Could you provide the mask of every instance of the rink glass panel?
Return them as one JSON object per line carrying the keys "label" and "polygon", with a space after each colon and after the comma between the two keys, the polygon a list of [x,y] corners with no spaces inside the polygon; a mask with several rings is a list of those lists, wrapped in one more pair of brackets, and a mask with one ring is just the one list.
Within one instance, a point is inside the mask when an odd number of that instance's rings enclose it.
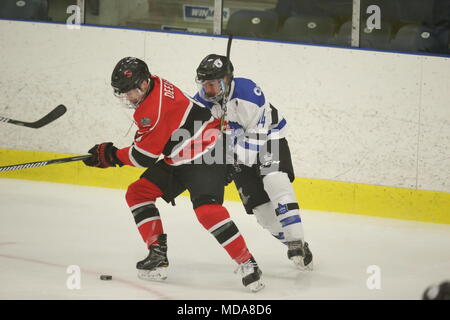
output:
{"label": "rink glass panel", "polygon": [[66,22],[70,14],[66,12],[71,5],[77,5],[77,0],[2,0],[0,2],[0,18],[22,20],[45,21],[62,22]]}
{"label": "rink glass panel", "polygon": [[[352,47],[352,28],[359,32],[359,36],[353,33],[353,45],[362,48],[400,52],[434,53],[446,55],[450,55],[450,0],[256,0],[252,1],[240,0],[130,0],[126,1],[116,0],[101,1],[97,0],[1,0],[0,5],[0,17],[8,19],[66,22],[74,12],[69,10],[70,6],[79,5],[86,24],[111,26],[208,34],[226,34],[254,39],[266,39],[290,42],[348,47]],[[222,3],[222,25],[214,14],[214,9]],[[356,8],[359,2],[359,14]]]}
{"label": "rink glass panel", "polygon": [[[361,0],[360,19],[360,47],[364,48],[394,51],[423,52],[443,54],[449,54],[450,8],[450,0]],[[374,23],[377,19],[380,23]]]}
{"label": "rink glass panel", "polygon": [[195,0],[191,1],[171,0],[129,0],[125,1],[115,0],[104,1],[92,0],[86,0],[86,11],[85,20],[87,24],[106,25],[145,29],[212,34],[213,28],[214,0]]}
{"label": "rink glass panel", "polygon": [[[236,35],[248,38],[258,38],[346,47],[352,47],[352,24],[359,30],[358,47],[378,50],[433,53],[448,55],[450,51],[450,0],[295,0],[257,1],[253,2],[224,0],[224,10],[229,10],[230,17],[224,20],[223,33]],[[355,15],[358,20],[353,17],[354,4],[359,2],[359,13]]]}

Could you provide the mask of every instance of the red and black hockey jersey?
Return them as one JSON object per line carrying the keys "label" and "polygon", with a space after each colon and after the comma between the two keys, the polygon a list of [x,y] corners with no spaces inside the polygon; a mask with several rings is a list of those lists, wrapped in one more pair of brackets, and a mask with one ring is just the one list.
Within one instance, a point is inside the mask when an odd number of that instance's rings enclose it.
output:
{"label": "red and black hockey jersey", "polygon": [[120,161],[127,165],[143,168],[149,167],[157,161],[160,156],[164,155],[164,161],[170,165],[178,165],[190,162],[212,149],[217,141],[219,134],[219,120],[213,118],[209,109],[199,106],[196,102],[171,83],[157,76],[151,76],[154,83],[153,88],[144,101],[140,103],[134,114],[134,119],[138,129],[135,135],[134,143],[129,147],[118,150],[117,155]]}

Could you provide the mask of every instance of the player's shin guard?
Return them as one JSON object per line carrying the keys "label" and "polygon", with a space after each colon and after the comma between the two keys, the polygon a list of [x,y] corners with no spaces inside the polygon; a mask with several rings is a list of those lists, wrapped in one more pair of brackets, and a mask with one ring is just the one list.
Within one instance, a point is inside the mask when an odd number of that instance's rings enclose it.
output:
{"label": "player's shin guard", "polygon": [[246,261],[252,257],[248,249],[244,239],[240,233],[237,227],[231,219],[229,214],[225,207],[219,204],[205,204],[196,208],[195,211],[198,221],[202,224],[204,228],[210,232],[228,253],[232,259],[236,261],[239,264]]}
{"label": "player's shin guard", "polygon": [[299,206],[291,183],[286,173],[280,172],[276,172],[265,176],[263,180],[264,188],[268,195],[275,210],[275,214],[280,224],[285,237],[286,241],[300,240],[304,239],[303,227],[301,221]]}
{"label": "player's shin guard", "polygon": [[263,204],[256,207],[252,210],[257,221],[262,227],[270,232],[274,237],[278,239],[281,243],[286,244],[286,240],[278,218],[275,213],[273,206],[271,202],[268,202]]}
{"label": "player's shin guard", "polygon": [[307,244],[304,240],[303,226],[302,226],[299,208],[292,185],[287,174],[280,172],[276,172],[265,176],[263,180],[264,187],[275,209],[275,214],[278,219],[288,247],[288,258],[293,261],[298,268],[302,270],[312,270],[313,266],[312,259],[312,254]]}
{"label": "player's shin guard", "polygon": [[140,234],[143,240],[149,249],[152,244],[158,243],[158,236],[163,233],[163,228],[158,209],[155,207],[155,200],[163,194],[160,189],[146,179],[142,178],[129,186],[126,195],[126,199],[132,213]]}

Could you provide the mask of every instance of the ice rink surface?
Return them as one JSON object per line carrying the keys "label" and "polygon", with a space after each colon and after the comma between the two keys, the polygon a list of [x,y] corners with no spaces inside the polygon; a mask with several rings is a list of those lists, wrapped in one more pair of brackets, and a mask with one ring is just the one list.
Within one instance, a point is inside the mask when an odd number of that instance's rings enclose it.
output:
{"label": "ice rink surface", "polygon": [[[136,277],[135,263],[148,255],[124,198],[126,190],[120,190],[7,179],[0,179],[0,299],[152,299],[220,300],[355,299],[420,299],[426,287],[450,278],[450,225],[445,225],[303,210],[302,216],[306,238],[314,255],[314,272],[299,272],[286,256],[286,248],[257,224],[253,216],[247,215],[239,202],[225,203],[262,270],[266,288],[258,293],[250,293],[242,286],[240,277],[233,273],[236,266],[212,236],[198,223],[188,197],[178,197],[176,208],[161,200],[157,202],[168,238],[169,276],[165,282],[146,282]],[[78,266],[80,270],[80,289],[69,289],[66,284],[73,276],[71,266]],[[373,279],[373,270],[380,270],[380,288],[370,290],[367,286],[368,278]],[[98,279],[101,274],[113,275],[112,282]]]}

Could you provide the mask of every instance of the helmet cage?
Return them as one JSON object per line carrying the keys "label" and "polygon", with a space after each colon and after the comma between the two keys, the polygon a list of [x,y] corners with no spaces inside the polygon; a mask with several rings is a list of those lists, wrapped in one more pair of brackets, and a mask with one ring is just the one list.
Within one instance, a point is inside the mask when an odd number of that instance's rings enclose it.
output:
{"label": "helmet cage", "polygon": [[114,96],[119,99],[120,103],[127,108],[135,109],[147,96],[149,92],[151,87],[150,82],[151,84],[151,79],[148,79],[148,83],[149,83],[148,87],[146,91],[142,91],[140,87],[133,88],[125,92],[120,92],[114,88]]}
{"label": "helmet cage", "polygon": [[[233,66],[230,60],[225,56],[214,54],[210,54],[201,61],[196,71],[196,78],[195,80],[198,86],[200,96],[205,100],[211,102],[219,102],[227,93],[228,95],[230,81],[233,77]],[[208,81],[218,81],[218,92],[213,96],[208,95],[204,87],[208,84]]]}
{"label": "helmet cage", "polygon": [[[217,103],[221,100],[222,100],[224,96],[228,91],[227,85],[225,79],[216,79],[200,80],[197,76],[195,80],[197,84],[200,97],[206,101]],[[212,85],[217,86],[217,93],[213,96],[208,95],[208,94],[205,89],[206,84],[207,85]]]}

